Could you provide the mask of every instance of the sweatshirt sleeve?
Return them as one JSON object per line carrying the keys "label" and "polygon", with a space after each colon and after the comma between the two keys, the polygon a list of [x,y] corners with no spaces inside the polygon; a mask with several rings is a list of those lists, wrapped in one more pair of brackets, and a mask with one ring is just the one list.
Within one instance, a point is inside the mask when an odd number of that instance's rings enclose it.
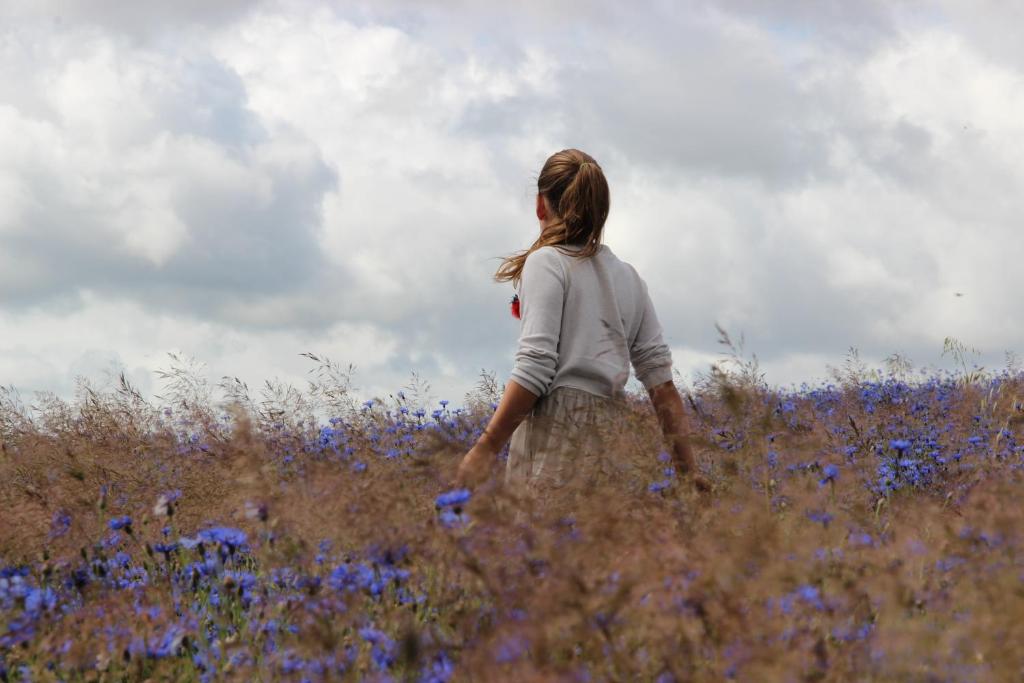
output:
{"label": "sweatshirt sleeve", "polygon": [[648,389],[672,380],[672,359],[670,349],[664,341],[662,328],[657,317],[645,282],[639,278],[643,305],[640,323],[637,335],[630,348],[630,359],[638,380]]}
{"label": "sweatshirt sleeve", "polygon": [[559,256],[554,249],[543,248],[531,253],[524,264],[520,282],[520,314],[521,328],[512,376],[514,380],[537,396],[541,396],[546,393],[556,374],[566,279]]}

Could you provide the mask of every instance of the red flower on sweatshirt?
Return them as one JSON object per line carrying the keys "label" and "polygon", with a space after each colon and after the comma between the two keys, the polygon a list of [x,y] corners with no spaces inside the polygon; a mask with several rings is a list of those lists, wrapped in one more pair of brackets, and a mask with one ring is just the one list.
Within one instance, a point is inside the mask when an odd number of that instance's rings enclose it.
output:
{"label": "red flower on sweatshirt", "polygon": [[516,293],[513,297],[511,301],[511,313],[516,319],[520,319],[520,304],[518,295]]}

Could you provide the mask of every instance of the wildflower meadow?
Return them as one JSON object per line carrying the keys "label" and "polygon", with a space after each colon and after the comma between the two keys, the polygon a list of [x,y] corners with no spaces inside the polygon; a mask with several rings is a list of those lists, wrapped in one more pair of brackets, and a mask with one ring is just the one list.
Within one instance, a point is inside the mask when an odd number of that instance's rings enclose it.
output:
{"label": "wildflower meadow", "polygon": [[767,386],[751,364],[722,365],[683,390],[700,468],[715,487],[703,495],[684,485],[672,469],[647,395],[631,392],[609,448],[623,474],[594,490],[569,514],[505,490],[499,461],[492,482],[473,491],[451,487],[455,469],[495,409],[502,387],[487,374],[461,404],[427,398],[423,383],[365,402],[353,398],[350,372],[309,353],[317,366],[307,391],[268,383],[257,395],[236,378],[226,378],[214,389],[179,367],[162,375],[168,389],[156,406],[125,381],[102,393],[81,381],[74,402],[43,394],[28,406],[13,390],[0,391],[0,681],[782,681],[1007,681],[1024,679],[1024,510],[1019,504],[1024,463],[1024,374],[1015,368],[915,371],[900,361],[876,371],[849,362],[827,383],[783,389]]}

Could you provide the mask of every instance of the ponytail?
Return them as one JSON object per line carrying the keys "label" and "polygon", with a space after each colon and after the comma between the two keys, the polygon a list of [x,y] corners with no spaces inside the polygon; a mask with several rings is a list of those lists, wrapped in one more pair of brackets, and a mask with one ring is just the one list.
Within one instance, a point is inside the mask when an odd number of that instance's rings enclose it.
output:
{"label": "ponytail", "polygon": [[547,199],[554,211],[556,220],[549,225],[528,249],[505,258],[495,275],[497,282],[511,281],[517,287],[527,256],[543,246],[574,245],[583,247],[573,254],[580,258],[592,256],[598,249],[610,206],[610,194],[606,179],[601,168],[593,158],[578,149],[566,149],[552,155],[545,163],[538,179],[538,193]]}

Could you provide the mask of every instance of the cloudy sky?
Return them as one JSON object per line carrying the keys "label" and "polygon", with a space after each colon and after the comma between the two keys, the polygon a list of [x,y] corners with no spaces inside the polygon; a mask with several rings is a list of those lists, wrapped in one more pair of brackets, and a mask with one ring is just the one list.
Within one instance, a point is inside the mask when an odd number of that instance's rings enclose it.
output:
{"label": "cloudy sky", "polygon": [[169,351],[197,358],[212,380],[235,375],[255,387],[272,378],[304,388],[314,366],[303,351],[357,366],[354,381],[362,397],[397,392],[417,373],[438,397],[459,403],[484,370],[507,379],[519,326],[507,310],[512,286],[491,280],[502,256],[529,245],[539,228],[533,210],[536,176],[547,155],[565,147],[583,148],[603,165],[613,196],[604,241],[645,277],[684,381],[719,357],[715,322],[746,341],[774,385],[824,379],[853,346],[872,364],[897,351],[918,365],[950,366],[941,356],[944,337],[953,336],[982,351],[978,362],[1001,367],[1006,351],[1021,351],[1024,232],[1024,45],[1018,39],[1024,12],[997,0],[814,2],[441,1],[124,3],[117,0],[0,0],[0,382],[30,398],[36,389],[71,397],[76,375],[100,385],[120,368],[147,395],[159,394]]}

